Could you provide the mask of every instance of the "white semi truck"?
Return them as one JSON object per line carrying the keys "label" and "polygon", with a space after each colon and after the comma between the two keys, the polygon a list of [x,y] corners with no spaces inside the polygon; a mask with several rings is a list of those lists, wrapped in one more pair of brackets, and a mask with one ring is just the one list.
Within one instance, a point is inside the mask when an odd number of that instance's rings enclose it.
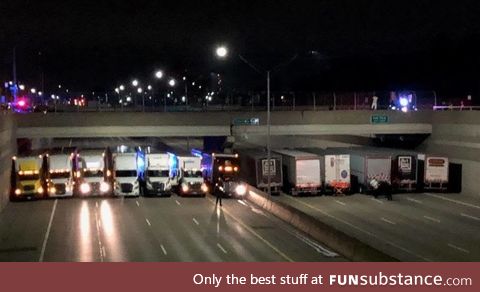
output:
{"label": "white semi truck", "polygon": [[187,196],[190,195],[198,195],[205,196],[208,191],[208,188],[204,180],[201,168],[201,162],[202,158],[197,156],[184,154],[177,155],[179,171],[178,181],[179,189],[179,194]]}
{"label": "white semi truck", "polygon": [[83,151],[79,154],[77,154],[76,160],[77,164],[76,167],[77,171],[76,174],[78,189],[78,193],[85,196],[92,195],[110,195],[112,190],[111,185],[108,179],[111,175],[110,170],[107,169],[105,161],[106,161],[105,157],[106,153],[100,150],[96,151]]}
{"label": "white semi truck", "polygon": [[74,182],[72,168],[72,160],[73,154],[70,155],[66,154],[56,154],[47,156],[48,170],[47,178],[48,192],[48,197],[69,197],[73,195]]}
{"label": "white semi truck", "polygon": [[177,184],[177,177],[178,173],[177,164],[178,164],[176,156],[171,153],[145,153],[146,169],[144,177],[145,181],[145,195],[159,195],[170,196],[172,190]]}
{"label": "white semi truck", "polygon": [[137,157],[137,153],[118,153],[113,155],[113,164],[114,186],[114,194],[118,196],[140,196],[140,187]]}

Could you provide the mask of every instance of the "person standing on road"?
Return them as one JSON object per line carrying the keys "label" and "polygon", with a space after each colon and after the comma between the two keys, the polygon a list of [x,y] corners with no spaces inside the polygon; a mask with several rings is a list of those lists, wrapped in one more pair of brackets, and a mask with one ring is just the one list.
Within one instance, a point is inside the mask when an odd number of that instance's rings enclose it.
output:
{"label": "person standing on road", "polygon": [[[219,203],[221,208],[222,206],[222,193],[219,189],[219,188],[218,184],[215,189],[216,201],[215,207],[216,205],[216,208]],[[220,179],[219,180],[220,182]]]}
{"label": "person standing on road", "polygon": [[372,102],[371,107],[372,110],[377,110],[378,97],[375,94],[372,98]]}

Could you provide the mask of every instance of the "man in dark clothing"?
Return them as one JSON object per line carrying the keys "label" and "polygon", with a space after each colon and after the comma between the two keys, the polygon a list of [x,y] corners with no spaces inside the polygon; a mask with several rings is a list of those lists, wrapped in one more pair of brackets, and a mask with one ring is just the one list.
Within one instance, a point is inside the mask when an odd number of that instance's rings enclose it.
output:
{"label": "man in dark clothing", "polygon": [[[221,192],[219,184],[217,184],[215,188],[216,202],[216,207],[219,203],[221,207],[222,205],[222,192]],[[220,178],[219,177],[219,182],[221,182]]]}

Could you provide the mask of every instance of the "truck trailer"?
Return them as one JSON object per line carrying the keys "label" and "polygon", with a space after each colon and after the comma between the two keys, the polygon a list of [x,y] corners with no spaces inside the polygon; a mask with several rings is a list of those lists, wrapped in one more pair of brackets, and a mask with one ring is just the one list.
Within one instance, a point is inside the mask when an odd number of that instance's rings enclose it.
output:
{"label": "truck trailer", "polygon": [[48,155],[47,158],[48,171],[47,175],[48,195],[50,197],[69,197],[73,196],[74,181],[73,172],[72,161],[74,153],[70,154],[58,154]]}
{"label": "truck trailer", "polygon": [[204,181],[203,174],[201,168],[201,162],[202,158],[191,154],[185,153],[176,153],[178,161],[179,171],[178,182],[178,186],[179,195],[186,196],[205,196],[209,190],[207,185]]}
{"label": "truck trailer", "polygon": [[108,162],[107,151],[103,150],[87,150],[75,154],[74,161],[74,165],[76,181],[76,186],[74,193],[84,196],[107,195],[111,195],[112,191],[112,188],[110,180],[111,176],[111,171],[107,166]]}
{"label": "truck trailer", "polygon": [[441,156],[425,155],[424,170],[424,190],[441,191],[446,191],[448,187],[449,179],[449,160],[447,157]]}
{"label": "truck trailer", "polygon": [[279,194],[283,186],[282,156],[272,152],[270,158],[270,163],[268,163],[267,152],[257,149],[236,149],[240,157],[240,177],[251,185],[263,191],[268,192],[268,177],[270,174],[270,182],[271,192],[274,194]]}
{"label": "truck trailer", "polygon": [[46,160],[44,155],[37,155],[39,156],[12,157],[11,187],[10,196],[10,200],[13,201],[24,199],[43,198],[46,194],[47,187],[46,180]]}
{"label": "truck trailer", "polygon": [[139,196],[141,192],[140,189],[139,173],[143,172],[138,168],[143,163],[138,163],[140,157],[135,153],[114,153],[113,156],[113,167],[114,189],[114,194],[117,196]]}
{"label": "truck trailer", "polygon": [[318,155],[306,152],[295,150],[284,150],[274,150],[274,152],[282,156],[282,163],[284,179],[284,189],[292,195],[309,194],[316,195],[321,193],[322,184],[321,177],[321,167],[320,158]]}
{"label": "truck trailer", "polygon": [[145,185],[144,195],[170,196],[173,189],[177,185],[178,165],[177,157],[171,153],[145,153],[145,160],[146,170],[144,175]]}

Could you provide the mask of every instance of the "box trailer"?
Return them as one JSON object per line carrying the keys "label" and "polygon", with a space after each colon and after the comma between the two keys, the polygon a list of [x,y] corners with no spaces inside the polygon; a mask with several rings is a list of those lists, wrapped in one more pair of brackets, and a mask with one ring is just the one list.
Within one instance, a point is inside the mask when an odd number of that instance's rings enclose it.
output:
{"label": "box trailer", "polygon": [[321,167],[320,158],[318,155],[306,152],[295,150],[276,150],[273,152],[280,154],[282,157],[282,163],[284,179],[284,189],[293,195],[306,194],[311,194],[315,195],[321,193],[322,184],[321,177]]}
{"label": "box trailer", "polygon": [[282,156],[272,152],[270,158],[270,162],[269,164],[267,154],[265,151],[257,149],[239,149],[235,150],[240,154],[240,176],[251,185],[263,191],[268,191],[268,177],[270,174],[270,185],[272,193],[278,194],[283,186]]}
{"label": "box trailer", "polygon": [[439,156],[432,156],[426,155],[424,164],[424,189],[429,190],[446,191],[448,186],[449,180],[449,160],[447,157]]}

